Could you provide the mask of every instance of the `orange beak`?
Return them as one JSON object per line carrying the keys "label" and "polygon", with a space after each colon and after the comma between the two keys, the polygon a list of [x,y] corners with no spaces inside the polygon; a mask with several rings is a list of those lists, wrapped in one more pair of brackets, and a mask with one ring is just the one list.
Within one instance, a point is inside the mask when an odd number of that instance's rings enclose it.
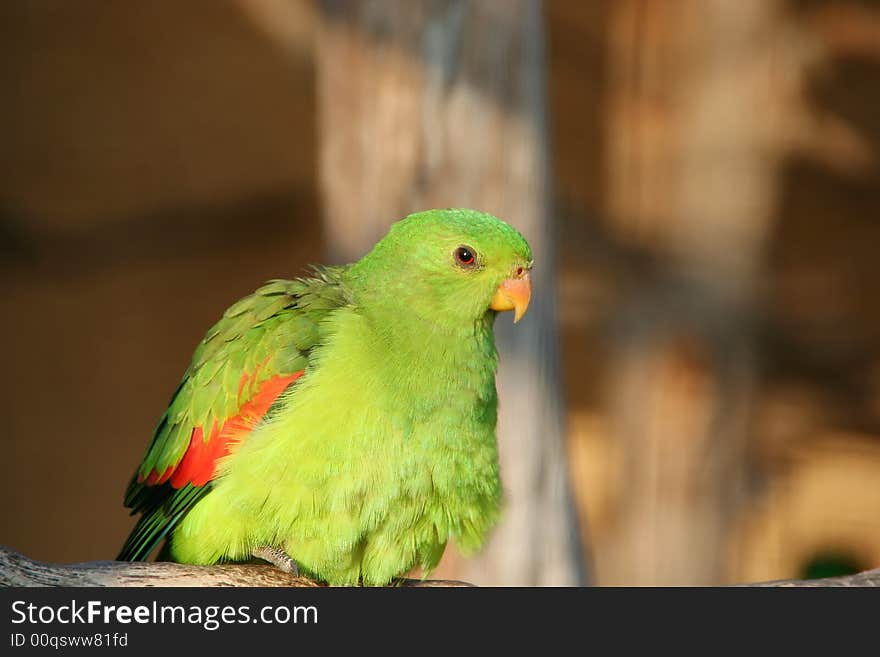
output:
{"label": "orange beak", "polygon": [[502,282],[492,299],[489,306],[491,310],[502,311],[514,310],[514,323],[518,322],[526,312],[530,301],[531,289],[529,271],[523,269],[514,277],[509,278]]}

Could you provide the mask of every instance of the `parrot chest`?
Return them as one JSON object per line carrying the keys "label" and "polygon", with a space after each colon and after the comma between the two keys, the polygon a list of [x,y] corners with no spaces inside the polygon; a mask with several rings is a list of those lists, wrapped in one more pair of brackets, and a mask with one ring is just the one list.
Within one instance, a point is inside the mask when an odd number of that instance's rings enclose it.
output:
{"label": "parrot chest", "polygon": [[222,476],[189,525],[194,527],[198,516],[211,526],[236,527],[222,536],[224,553],[232,557],[254,544],[281,545],[308,571],[334,583],[385,582],[417,565],[433,569],[450,538],[466,551],[476,549],[498,517],[500,489],[495,431],[496,408],[494,344],[474,339],[454,353],[448,348],[384,351],[347,345],[343,331],[314,371],[305,374],[279,408],[223,466]]}

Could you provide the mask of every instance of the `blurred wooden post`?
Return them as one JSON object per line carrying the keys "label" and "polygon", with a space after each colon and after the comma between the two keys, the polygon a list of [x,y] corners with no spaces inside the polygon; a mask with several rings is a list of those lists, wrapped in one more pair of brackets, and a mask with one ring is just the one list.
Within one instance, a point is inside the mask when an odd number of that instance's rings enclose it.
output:
{"label": "blurred wooden post", "polygon": [[624,0],[614,4],[610,34],[610,81],[606,156],[608,188],[606,202],[612,230],[626,242],[656,255],[657,265],[650,282],[631,296],[619,327],[610,398],[614,439],[620,442],[625,461],[615,493],[616,524],[613,537],[597,550],[602,583],[649,585],[706,585],[726,582],[730,527],[747,484],[745,443],[755,365],[752,355],[751,312],[757,301],[765,245],[775,210],[778,166],[785,147],[776,141],[787,100],[795,95],[799,72],[788,52],[778,0],[679,0],[659,4],[646,0]]}
{"label": "blurred wooden post", "polygon": [[583,582],[583,567],[565,460],[556,317],[554,228],[547,201],[548,172],[545,109],[543,24],[538,0],[495,1],[472,3],[461,0],[428,0],[416,2],[325,0],[321,4],[321,27],[317,41],[320,165],[326,235],[332,257],[340,262],[359,258],[385,232],[392,221],[415,211],[437,207],[470,207],[497,214],[521,230],[533,246],[536,262],[533,304],[526,319],[513,330],[508,317],[501,317],[496,325],[502,362],[499,375],[501,464],[506,498],[504,518],[481,557],[467,561],[445,560],[439,572],[487,585],[574,584]]}

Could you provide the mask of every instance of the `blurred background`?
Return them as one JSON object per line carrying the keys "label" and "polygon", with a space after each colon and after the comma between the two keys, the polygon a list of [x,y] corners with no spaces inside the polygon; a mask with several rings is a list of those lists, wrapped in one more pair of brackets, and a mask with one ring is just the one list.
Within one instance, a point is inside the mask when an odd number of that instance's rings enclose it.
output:
{"label": "blurred background", "polygon": [[44,561],[113,559],[132,525],[121,495],[199,338],[229,304],[269,278],[299,276],[308,263],[355,260],[400,216],[429,207],[469,206],[495,213],[521,229],[536,250],[534,306],[516,329],[499,317],[502,473],[507,501],[506,517],[480,558],[465,560],[450,548],[437,575],[497,584],[701,585],[841,574],[880,566],[880,58],[880,2],[864,0],[518,0],[393,2],[381,0],[252,0],[122,3],[105,0],[7,0],[0,5],[0,330],[4,353],[1,542]]}

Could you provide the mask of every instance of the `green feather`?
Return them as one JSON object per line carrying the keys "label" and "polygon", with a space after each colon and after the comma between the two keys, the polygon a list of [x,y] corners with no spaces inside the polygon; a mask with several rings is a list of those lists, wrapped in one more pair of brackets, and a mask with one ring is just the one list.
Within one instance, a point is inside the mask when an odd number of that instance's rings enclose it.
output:
{"label": "green feather", "polygon": [[[530,247],[518,232],[493,216],[469,210],[438,210],[412,215],[397,223],[369,254],[351,266],[315,268],[311,276],[293,280],[273,280],[231,306],[204,337],[146,453],[140,472],[180,462],[194,426],[232,416],[255,390],[259,380],[306,371],[274,404],[271,411],[231,457],[221,462],[216,478],[204,487],[147,486],[131,481],[125,503],[142,515],[120,558],[142,559],[165,538],[170,539],[170,556],[177,561],[202,564],[248,559],[254,546],[269,545],[284,548],[306,573],[333,584],[385,584],[416,566],[429,570],[437,565],[449,539],[465,550],[477,550],[499,516],[501,492],[495,431],[497,407],[492,299],[502,282],[533,265]],[[477,255],[471,267],[457,262],[454,255],[463,244]],[[239,400],[238,390],[243,374],[249,377]]]}

